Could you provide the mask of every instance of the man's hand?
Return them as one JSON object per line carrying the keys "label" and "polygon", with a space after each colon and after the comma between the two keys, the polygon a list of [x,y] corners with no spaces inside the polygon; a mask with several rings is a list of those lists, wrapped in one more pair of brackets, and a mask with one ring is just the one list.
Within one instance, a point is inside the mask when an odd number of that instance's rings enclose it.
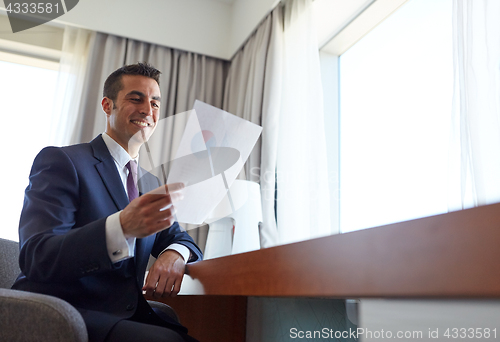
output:
{"label": "man's hand", "polygon": [[181,283],[183,278],[185,267],[185,261],[179,253],[173,250],[168,250],[161,254],[149,270],[143,290],[146,291],[146,296],[152,296],[157,298],[170,296],[172,297],[177,295],[180,290]]}
{"label": "man's hand", "polygon": [[185,186],[181,183],[175,183],[166,186],[162,186],[135,199],[127,205],[120,214],[120,221],[125,238],[132,238],[130,237],[142,238],[154,234],[171,226],[175,220],[173,203],[183,198],[181,191]]}

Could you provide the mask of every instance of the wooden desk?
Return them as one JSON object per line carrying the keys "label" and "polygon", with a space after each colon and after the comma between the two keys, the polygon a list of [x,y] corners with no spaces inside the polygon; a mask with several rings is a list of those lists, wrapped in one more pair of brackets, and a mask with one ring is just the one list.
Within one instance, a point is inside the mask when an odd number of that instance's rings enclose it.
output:
{"label": "wooden desk", "polygon": [[[199,262],[187,266],[187,273],[199,286],[184,290],[184,294],[205,295],[216,303],[221,300],[231,300],[241,305],[234,305],[226,315],[232,316],[243,315],[246,308],[243,304],[245,296],[269,296],[353,298],[500,298],[500,203],[486,206],[408,221],[355,232],[327,237]],[[180,296],[172,301],[166,301],[177,309],[182,301],[189,301]],[[190,297],[195,303],[197,298]]]}

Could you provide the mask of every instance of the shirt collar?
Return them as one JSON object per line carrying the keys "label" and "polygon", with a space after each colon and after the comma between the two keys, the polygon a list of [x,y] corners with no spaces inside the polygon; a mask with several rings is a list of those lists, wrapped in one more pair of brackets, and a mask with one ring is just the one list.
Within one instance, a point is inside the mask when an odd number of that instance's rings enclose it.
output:
{"label": "shirt collar", "polygon": [[131,158],[127,151],[105,132],[102,133],[102,137],[111,155],[115,161],[120,167],[120,168],[124,168],[127,163],[131,160],[138,162],[139,157]]}

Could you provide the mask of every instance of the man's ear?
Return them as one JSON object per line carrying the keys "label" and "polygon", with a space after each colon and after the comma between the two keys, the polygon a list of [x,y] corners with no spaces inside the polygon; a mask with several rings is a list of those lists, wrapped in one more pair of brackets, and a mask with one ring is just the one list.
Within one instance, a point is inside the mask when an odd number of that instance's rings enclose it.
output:
{"label": "man's ear", "polygon": [[101,102],[101,105],[104,112],[105,112],[107,116],[111,115],[112,110],[113,106],[113,102],[110,98],[106,97],[104,97]]}

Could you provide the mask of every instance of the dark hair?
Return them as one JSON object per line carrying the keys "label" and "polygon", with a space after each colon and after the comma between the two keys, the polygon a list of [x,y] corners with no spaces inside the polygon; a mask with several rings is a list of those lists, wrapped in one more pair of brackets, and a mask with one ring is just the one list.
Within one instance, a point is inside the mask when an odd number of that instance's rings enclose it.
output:
{"label": "dark hair", "polygon": [[138,64],[127,65],[120,68],[115,71],[108,76],[104,84],[103,96],[109,98],[115,102],[119,91],[124,87],[121,81],[123,75],[135,75],[148,77],[154,79],[158,85],[160,84],[159,79],[161,72],[154,67],[147,63],[136,63]]}

